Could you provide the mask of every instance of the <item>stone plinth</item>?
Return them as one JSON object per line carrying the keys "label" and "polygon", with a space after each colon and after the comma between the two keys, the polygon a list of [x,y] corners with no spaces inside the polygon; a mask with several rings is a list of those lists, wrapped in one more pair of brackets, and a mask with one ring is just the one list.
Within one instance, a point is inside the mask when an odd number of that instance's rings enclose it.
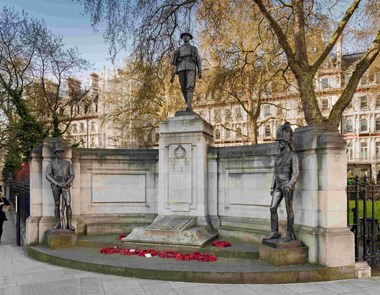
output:
{"label": "stone plinth", "polygon": [[135,229],[123,240],[131,242],[142,242],[198,246],[202,246],[217,235],[210,222],[208,204],[208,146],[213,143],[213,127],[193,112],[187,111],[178,111],[176,116],[160,123],[159,163],[158,212],[158,216],[152,225]]}
{"label": "stone plinth", "polygon": [[276,239],[266,240],[264,239],[261,246],[259,248],[259,258],[271,264],[276,266],[280,266],[300,264],[305,264],[307,260],[308,248],[304,246],[302,242],[297,240],[294,241],[286,242],[282,239]]}
{"label": "stone plinth", "polygon": [[45,233],[46,237],[46,243],[49,248],[53,249],[57,249],[71,247],[76,245],[77,240],[77,236],[74,231],[57,229],[59,230],[50,229]]}

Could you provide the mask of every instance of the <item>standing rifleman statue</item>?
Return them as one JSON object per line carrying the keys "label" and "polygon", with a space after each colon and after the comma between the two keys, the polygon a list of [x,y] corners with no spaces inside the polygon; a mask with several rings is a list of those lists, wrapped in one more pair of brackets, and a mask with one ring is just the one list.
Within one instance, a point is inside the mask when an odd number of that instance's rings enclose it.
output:
{"label": "standing rifleman statue", "polygon": [[276,140],[280,148],[280,152],[276,158],[273,178],[270,192],[272,199],[270,208],[271,218],[271,234],[266,239],[275,239],[280,238],[277,209],[283,198],[285,199],[285,203],[287,215],[287,232],[285,238],[286,242],[297,239],[293,229],[294,221],[294,214],[292,205],[293,199],[294,186],[297,180],[299,174],[298,161],[297,155],[292,150],[291,144],[293,137],[293,132],[289,122],[285,122],[284,125],[280,125],[276,133]]}
{"label": "standing rifleman statue", "polygon": [[198,78],[201,79],[202,77],[201,60],[197,48],[191,45],[189,41],[194,37],[189,33],[184,31],[180,36],[184,43],[182,46],[175,50],[172,62],[174,67],[170,81],[172,84],[176,73],[179,77],[179,81],[184,98],[187,105],[186,110],[191,111],[192,109],[192,100],[195,86],[196,78],[196,73],[198,69]]}
{"label": "standing rifleman statue", "polygon": [[[56,158],[48,163],[46,170],[46,178],[51,184],[55,207],[54,212],[56,220],[56,224],[53,229],[65,229],[64,218],[64,214],[66,210],[66,228],[73,231],[76,229],[71,225],[72,217],[71,201],[70,188],[71,184],[75,177],[72,167],[71,162],[63,159],[64,150],[62,144],[57,141],[54,151]],[[60,205],[62,196],[62,205]]]}

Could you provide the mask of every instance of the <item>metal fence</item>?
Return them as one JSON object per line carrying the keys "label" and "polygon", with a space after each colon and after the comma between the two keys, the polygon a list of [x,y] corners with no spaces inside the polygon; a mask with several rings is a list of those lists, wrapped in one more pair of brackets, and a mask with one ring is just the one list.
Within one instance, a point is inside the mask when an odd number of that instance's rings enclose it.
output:
{"label": "metal fence", "polygon": [[379,227],[380,209],[380,185],[370,181],[366,177],[360,178],[356,177],[348,180],[347,191],[347,222],[348,226],[354,234],[355,238],[355,259],[358,261],[367,261],[371,267],[380,267]]}

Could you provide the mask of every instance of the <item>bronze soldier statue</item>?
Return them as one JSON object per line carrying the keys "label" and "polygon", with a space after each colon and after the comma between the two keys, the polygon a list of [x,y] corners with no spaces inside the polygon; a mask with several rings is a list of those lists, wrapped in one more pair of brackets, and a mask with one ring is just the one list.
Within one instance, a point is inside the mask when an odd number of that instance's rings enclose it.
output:
{"label": "bronze soldier statue", "polygon": [[[52,191],[54,199],[55,207],[54,212],[56,220],[56,224],[53,229],[65,229],[64,222],[60,219],[64,220],[64,213],[66,210],[66,228],[73,231],[76,229],[71,225],[72,217],[71,201],[70,188],[71,184],[75,177],[72,167],[71,162],[63,159],[63,155],[64,151],[62,144],[57,141],[54,151],[56,158],[48,163],[46,170],[46,176],[47,180],[51,183]],[[60,199],[61,195],[63,200],[62,208],[60,208]]]}
{"label": "bronze soldier statue", "polygon": [[275,161],[274,173],[270,193],[272,197],[270,210],[271,214],[271,234],[266,239],[276,239],[280,237],[278,222],[278,218],[277,209],[282,200],[285,199],[285,203],[287,215],[287,232],[285,238],[286,242],[297,239],[293,229],[294,221],[294,214],[292,205],[293,199],[294,186],[297,180],[299,174],[298,161],[297,155],[292,150],[291,144],[293,137],[293,132],[289,122],[285,122],[284,125],[280,125],[276,133],[276,140],[280,148],[280,152]]}
{"label": "bronze soldier statue", "polygon": [[191,111],[192,109],[192,102],[193,94],[195,86],[196,78],[196,72],[198,69],[198,78],[201,79],[202,77],[201,62],[197,48],[191,45],[189,41],[194,37],[189,33],[184,31],[180,36],[185,43],[175,51],[172,62],[174,66],[173,73],[169,82],[173,83],[175,73],[179,75],[179,81],[184,98],[187,105],[186,110]]}

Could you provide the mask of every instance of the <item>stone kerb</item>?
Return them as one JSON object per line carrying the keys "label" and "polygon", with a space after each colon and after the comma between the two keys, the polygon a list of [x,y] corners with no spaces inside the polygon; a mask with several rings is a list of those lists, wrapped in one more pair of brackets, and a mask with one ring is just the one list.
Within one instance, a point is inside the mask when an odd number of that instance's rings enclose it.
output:
{"label": "stone kerb", "polygon": [[346,180],[347,160],[345,152],[346,142],[334,126],[324,125],[311,125],[296,129],[294,135],[294,146],[300,162],[300,174],[294,198],[294,203],[298,236],[309,248],[309,262],[321,264],[332,267],[346,266],[354,264],[354,239],[346,224]]}

